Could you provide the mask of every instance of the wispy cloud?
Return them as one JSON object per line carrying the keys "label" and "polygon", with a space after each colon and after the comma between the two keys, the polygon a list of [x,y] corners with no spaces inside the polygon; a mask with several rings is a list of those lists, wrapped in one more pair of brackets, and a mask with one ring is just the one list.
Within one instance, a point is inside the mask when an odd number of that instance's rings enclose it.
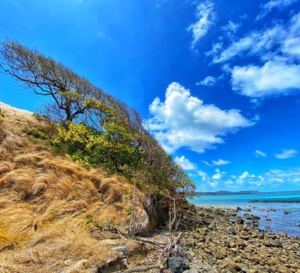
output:
{"label": "wispy cloud", "polygon": [[263,152],[259,150],[256,150],[255,152],[256,156],[261,157],[266,157],[267,156],[266,153]]}
{"label": "wispy cloud", "polygon": [[207,33],[209,29],[212,25],[215,19],[216,15],[214,11],[213,12],[214,7],[214,3],[212,1],[208,0],[202,3],[201,3],[197,6],[196,17],[199,20],[195,23],[190,25],[187,29],[187,30],[192,32],[193,34],[193,39],[191,47],[194,48],[194,47],[199,40]]}
{"label": "wispy cloud", "polygon": [[196,85],[212,86],[216,84],[217,79],[211,76],[207,76],[206,78],[201,81],[196,83]]}
{"label": "wispy cloud", "polygon": [[206,53],[209,56],[213,56],[213,63],[220,63],[224,62],[229,61],[235,57],[240,56],[245,53],[252,55],[256,55],[261,56],[272,49],[276,45],[280,44],[285,36],[285,31],[283,27],[279,25],[265,30],[253,32],[235,42],[234,42],[225,49],[222,48],[219,43],[213,46],[212,50]]}
{"label": "wispy cloud", "polygon": [[216,160],[218,161],[212,161],[212,164],[215,166],[226,165],[230,163],[231,162],[226,160],[220,159]]}
{"label": "wispy cloud", "polygon": [[167,152],[171,153],[182,147],[201,153],[206,149],[213,148],[217,145],[224,142],[222,136],[227,134],[236,132],[240,128],[251,126],[255,123],[249,120],[240,114],[240,111],[235,109],[223,110],[213,105],[205,105],[201,100],[196,97],[191,96],[190,91],[179,84],[175,82],[168,86],[165,96],[165,101],[161,101],[157,97],[148,108],[152,116],[148,121],[149,126],[151,131],[161,144],[165,148]]}
{"label": "wispy cloud", "polygon": [[232,39],[239,28],[240,26],[240,24],[236,24],[229,20],[227,25],[223,27],[222,28],[226,36],[230,39]]}
{"label": "wispy cloud", "polygon": [[214,160],[210,163],[206,161],[202,161],[204,164],[210,167],[225,165],[229,164],[231,162],[226,160],[220,159],[217,160]]}
{"label": "wispy cloud", "polygon": [[[286,24],[279,21],[275,21],[273,26],[265,29],[252,32],[236,41],[232,43],[225,49],[222,43],[217,43],[213,45],[212,50],[206,53],[206,55],[212,57],[212,61],[216,64],[221,63],[226,64],[229,69],[227,70],[231,75],[231,79],[232,89],[240,94],[251,98],[262,99],[273,96],[285,95],[300,89],[300,67],[299,63],[300,55],[300,13],[293,15],[290,21]],[[251,64],[242,66],[236,66],[230,69],[231,60],[245,56],[244,61],[250,56],[257,56],[262,64],[258,65]],[[275,6],[280,1],[273,1]],[[288,4],[281,0],[280,3]]]}
{"label": "wispy cloud", "polygon": [[184,169],[182,170],[188,171],[195,170],[197,168],[195,164],[193,163],[188,159],[184,156],[180,156],[182,157],[175,157],[174,161]]}
{"label": "wispy cloud", "polygon": [[274,155],[277,157],[275,158],[281,159],[285,159],[293,157],[297,154],[297,151],[293,149],[289,149],[291,150],[282,150],[282,152],[281,153]]}
{"label": "wispy cloud", "polygon": [[259,15],[257,16],[256,20],[259,20],[266,16],[272,9],[277,8],[284,8],[296,2],[298,0],[272,0],[268,2],[261,6],[261,11]]}

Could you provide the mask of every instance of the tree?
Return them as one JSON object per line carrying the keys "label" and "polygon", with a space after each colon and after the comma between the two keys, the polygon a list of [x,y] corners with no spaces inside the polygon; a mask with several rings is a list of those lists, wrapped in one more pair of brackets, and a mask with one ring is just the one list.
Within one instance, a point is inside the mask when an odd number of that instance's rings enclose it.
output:
{"label": "tree", "polygon": [[52,59],[41,54],[35,49],[31,49],[12,40],[7,40],[2,43],[2,47],[0,51],[0,66],[2,70],[10,75],[18,81],[22,83],[28,88],[34,91],[37,95],[49,96],[54,100],[54,104],[63,115],[62,118],[64,122],[69,123],[85,112],[90,107],[91,99],[95,97],[95,92],[103,93],[103,91],[96,88],[85,79],[86,78],[81,77],[62,64]]}
{"label": "tree", "polygon": [[[174,207],[174,202],[186,196],[195,186],[179,166],[173,162],[172,157],[168,155],[146,128],[140,115],[124,103],[106,93],[62,64],[40,53],[35,49],[31,49],[12,40],[7,40],[1,43],[0,54],[0,69],[14,78],[39,95],[51,97],[53,101],[45,106],[47,116],[53,120],[61,122],[58,138],[53,142],[60,151],[64,151],[75,160],[83,164],[91,166],[102,166],[112,172],[125,174],[128,178],[133,179],[135,185],[141,188],[145,187],[154,196],[160,195],[172,201],[175,218],[177,214],[177,207]],[[124,164],[130,168],[124,169]],[[133,176],[138,173],[138,177]]]}

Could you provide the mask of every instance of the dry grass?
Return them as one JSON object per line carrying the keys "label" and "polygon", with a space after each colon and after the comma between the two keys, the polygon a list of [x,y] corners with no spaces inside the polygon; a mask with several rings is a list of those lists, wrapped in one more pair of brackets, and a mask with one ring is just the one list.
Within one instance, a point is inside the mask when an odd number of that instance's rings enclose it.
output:
{"label": "dry grass", "polygon": [[[124,197],[126,192],[133,192],[133,186],[123,177],[108,177],[106,173],[100,169],[87,170],[65,158],[55,156],[43,149],[41,143],[33,143],[32,138],[25,133],[31,127],[38,126],[31,113],[13,109],[0,103],[0,108],[4,114],[3,121],[0,126],[0,272],[21,273],[38,272],[96,272],[98,266],[105,264],[107,260],[117,259],[118,254],[90,233],[93,224],[86,226],[87,220],[92,218],[95,225],[104,227],[109,224],[118,226],[121,231],[126,229],[129,219],[128,210],[131,206],[131,201]],[[148,218],[143,208],[143,194],[139,192],[136,213],[138,219],[137,224],[140,229],[145,229],[148,223]]]}

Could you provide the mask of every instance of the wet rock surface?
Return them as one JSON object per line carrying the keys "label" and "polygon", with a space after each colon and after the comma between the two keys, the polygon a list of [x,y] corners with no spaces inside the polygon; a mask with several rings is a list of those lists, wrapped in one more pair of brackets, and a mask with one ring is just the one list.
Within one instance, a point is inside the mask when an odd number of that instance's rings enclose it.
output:
{"label": "wet rock surface", "polygon": [[[295,272],[300,273],[300,239],[282,234],[269,234],[257,228],[259,217],[251,215],[251,211],[247,211],[249,223],[245,223],[237,214],[237,210],[206,207],[196,207],[191,204],[189,218],[181,223],[181,228],[188,231],[184,232],[183,240],[184,244],[183,251],[185,258],[191,262],[195,260],[204,262],[210,265],[211,268],[221,273],[234,272],[258,273],[263,272]],[[198,220],[200,216],[203,220],[201,225]],[[210,272],[208,271],[198,271],[201,272]]]}
{"label": "wet rock surface", "polygon": [[[208,207],[197,207],[190,204],[185,208],[186,216],[181,222],[178,231],[183,233],[180,247],[182,248],[182,258],[170,258],[168,269],[154,269],[146,272],[154,272],[215,273],[234,273],[238,272],[251,273],[265,273],[270,272],[293,273],[300,273],[300,239],[282,234],[270,234],[257,228],[257,217],[251,217],[246,222],[238,215],[237,210]],[[138,266],[145,266],[156,263],[160,253],[160,249],[155,249],[147,246],[148,252],[139,257],[135,255],[125,261],[128,269]],[[168,242],[169,234],[167,230],[157,230],[151,235],[146,239],[162,242]],[[251,216],[251,211],[246,212]]]}

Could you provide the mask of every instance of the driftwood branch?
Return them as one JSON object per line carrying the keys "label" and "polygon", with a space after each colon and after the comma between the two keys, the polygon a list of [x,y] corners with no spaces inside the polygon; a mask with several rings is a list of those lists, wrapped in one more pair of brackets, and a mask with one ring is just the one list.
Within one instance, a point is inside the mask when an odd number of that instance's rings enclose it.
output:
{"label": "driftwood branch", "polygon": [[155,265],[154,265],[146,267],[139,267],[131,269],[120,271],[114,272],[117,273],[128,273],[139,272],[143,272],[153,269],[157,269],[164,268],[159,264]]}
{"label": "driftwood branch", "polygon": [[136,236],[134,239],[142,242],[158,246],[160,247],[165,246],[165,243],[163,242],[157,241],[153,241],[149,240],[139,237]]}
{"label": "driftwood branch", "polygon": [[179,243],[181,239],[183,234],[181,233],[179,233],[175,240],[169,245],[171,246],[166,247],[162,252],[159,257],[158,261],[161,261],[166,253],[169,252],[171,252],[172,248],[173,248]]}

